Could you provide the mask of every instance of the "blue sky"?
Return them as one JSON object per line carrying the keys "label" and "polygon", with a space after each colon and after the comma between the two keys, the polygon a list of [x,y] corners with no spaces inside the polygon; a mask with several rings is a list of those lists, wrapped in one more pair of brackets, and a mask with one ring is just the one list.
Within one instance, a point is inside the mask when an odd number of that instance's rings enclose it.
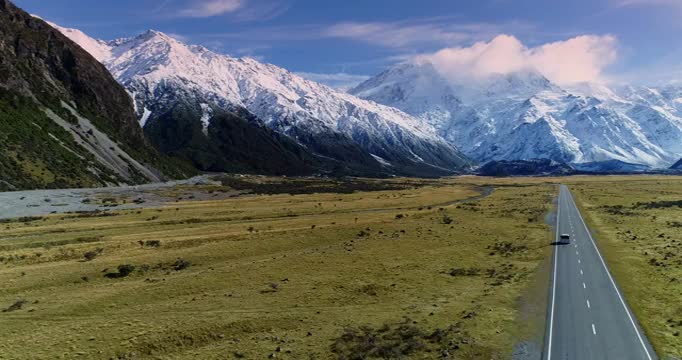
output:
{"label": "blue sky", "polygon": [[[457,49],[466,48],[477,42],[488,42],[501,34],[512,35],[525,49],[545,49],[543,45],[567,40],[583,35],[595,35],[590,46],[599,47],[598,58],[608,54],[609,60],[594,64],[599,59],[580,57],[575,62],[591,62],[589,71],[598,72],[601,78],[654,82],[676,78],[682,79],[682,46],[682,20],[682,0],[426,0],[117,0],[101,0],[94,5],[92,0],[15,0],[18,6],[63,26],[78,28],[96,38],[109,39],[131,36],[150,28],[173,34],[187,42],[204,45],[214,50],[236,56],[249,56],[299,72],[319,74],[324,81],[341,83],[359,80],[355,75],[372,75],[392,64],[419,54],[431,54],[446,48]],[[523,55],[545,64],[578,50],[564,45],[562,52],[537,60],[535,55]],[[462,53],[454,51],[455,61],[461,60]],[[440,59],[446,62],[453,58],[445,56]],[[456,72],[469,68],[456,67]]]}

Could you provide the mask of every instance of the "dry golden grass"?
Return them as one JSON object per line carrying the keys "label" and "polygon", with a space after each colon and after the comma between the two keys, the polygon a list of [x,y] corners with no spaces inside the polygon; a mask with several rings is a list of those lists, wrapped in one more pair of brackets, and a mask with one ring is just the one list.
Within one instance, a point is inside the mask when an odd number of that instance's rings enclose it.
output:
{"label": "dry golden grass", "polygon": [[[344,333],[344,329],[367,325],[376,328],[410,319],[409,325],[426,334],[453,326],[445,343],[424,341],[426,348],[409,353],[412,358],[438,358],[445,347],[458,358],[508,358],[519,335],[520,323],[529,323],[520,310],[531,285],[542,281],[545,272],[537,273],[550,252],[551,232],[543,220],[557,189],[549,180],[499,180],[472,178],[442,179],[435,185],[414,189],[346,194],[260,195],[213,201],[178,202],[159,209],[124,211],[110,217],[79,217],[55,215],[33,222],[0,224],[0,307],[7,308],[21,298],[27,300],[15,311],[0,313],[0,358],[125,358],[204,359],[265,358],[276,352],[278,358],[303,359],[337,358],[343,354],[332,353],[332,346]],[[484,184],[494,184],[495,190],[489,197],[467,203],[442,205],[448,202],[478,196]],[[137,268],[128,278],[106,278],[124,263]],[[188,269],[172,269],[178,257],[192,263]],[[160,240],[160,247],[147,246],[146,241]],[[85,260],[84,253],[94,251],[89,262]],[[533,331],[543,332],[541,320]]]}

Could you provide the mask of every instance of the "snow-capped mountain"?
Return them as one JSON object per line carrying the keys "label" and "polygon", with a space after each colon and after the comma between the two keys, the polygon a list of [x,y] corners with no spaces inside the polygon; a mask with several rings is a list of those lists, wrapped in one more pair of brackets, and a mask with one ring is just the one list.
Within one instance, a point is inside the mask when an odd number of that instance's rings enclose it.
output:
{"label": "snow-capped mountain", "polygon": [[567,88],[560,87],[539,74],[530,71],[501,75],[465,82],[448,81],[429,61],[403,63],[391,68],[351,90],[354,95],[400,109],[435,127],[440,135],[460,148],[465,154],[482,163],[495,160],[516,160],[543,158],[569,163],[585,163],[612,160],[658,167],[668,167],[682,156],[682,90],[670,88],[665,90],[630,87],[614,89],[598,84],[581,84]]}
{"label": "snow-capped mountain", "polygon": [[204,134],[208,135],[212,126],[214,108],[238,112],[245,109],[268,127],[295,140],[318,155],[346,163],[357,162],[398,173],[447,172],[469,166],[469,160],[451,143],[439,136],[433,126],[397,109],[364,100],[305,79],[284,69],[249,58],[237,58],[215,53],[203,47],[188,45],[157,31],[149,31],[136,37],[105,42],[93,39],[77,30],[56,27],[106,65],[119,82],[127,89],[136,102],[141,123],[145,130],[163,128],[169,111],[179,102],[189,102],[196,111],[194,122],[201,123]]}

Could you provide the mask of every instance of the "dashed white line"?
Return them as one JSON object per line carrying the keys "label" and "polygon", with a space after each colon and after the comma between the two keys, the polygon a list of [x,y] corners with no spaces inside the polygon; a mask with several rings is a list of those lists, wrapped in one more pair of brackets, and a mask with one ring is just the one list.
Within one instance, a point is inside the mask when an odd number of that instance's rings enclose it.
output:
{"label": "dashed white line", "polygon": [[579,258],[578,260],[578,264],[581,264],[581,260]]}
{"label": "dashed white line", "polygon": [[598,334],[596,333],[596,329],[594,324],[592,324],[592,331],[594,335]]}
{"label": "dashed white line", "polygon": [[591,309],[591,305],[589,300],[586,300],[588,310],[590,307]]}
{"label": "dashed white line", "polygon": [[583,282],[582,284],[584,289],[586,289],[586,284]]}
{"label": "dashed white line", "polygon": [[580,269],[580,274],[583,275],[584,274],[582,269]]}

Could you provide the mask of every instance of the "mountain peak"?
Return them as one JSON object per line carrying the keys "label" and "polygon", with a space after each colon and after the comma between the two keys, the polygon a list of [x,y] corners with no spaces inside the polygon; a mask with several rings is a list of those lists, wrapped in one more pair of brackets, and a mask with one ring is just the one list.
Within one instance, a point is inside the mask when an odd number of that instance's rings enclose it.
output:
{"label": "mountain peak", "polygon": [[[507,97],[512,96],[525,98],[529,98],[542,91],[549,90],[556,90],[559,88],[538,72],[526,70],[528,71],[519,71],[506,74],[492,74],[486,78],[480,81],[480,90],[485,97]],[[470,87],[470,85],[459,85],[458,88],[465,87]]]}
{"label": "mountain peak", "polygon": [[157,30],[151,29],[149,29],[134,38],[142,40],[158,39],[166,41],[178,42],[179,41],[163,32]]}

